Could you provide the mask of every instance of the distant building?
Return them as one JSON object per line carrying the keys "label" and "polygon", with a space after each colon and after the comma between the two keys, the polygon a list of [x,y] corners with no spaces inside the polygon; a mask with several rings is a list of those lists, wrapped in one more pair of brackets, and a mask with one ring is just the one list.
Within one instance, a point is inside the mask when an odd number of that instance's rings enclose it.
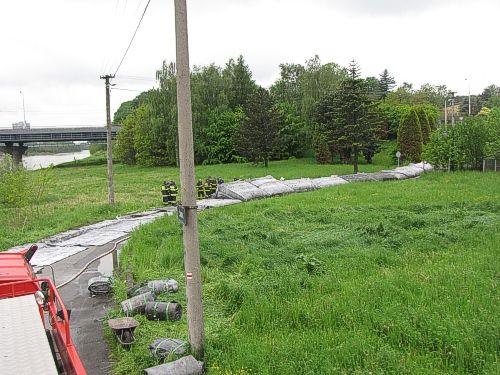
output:
{"label": "distant building", "polygon": [[19,121],[21,122],[13,123],[12,125],[12,129],[19,130],[23,130],[21,129],[28,130],[30,129],[30,124],[29,122]]}

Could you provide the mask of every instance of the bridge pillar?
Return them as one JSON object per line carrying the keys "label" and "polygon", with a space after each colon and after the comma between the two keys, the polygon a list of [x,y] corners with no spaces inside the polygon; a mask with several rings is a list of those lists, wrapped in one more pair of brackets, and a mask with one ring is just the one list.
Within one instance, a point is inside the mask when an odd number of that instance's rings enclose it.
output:
{"label": "bridge pillar", "polygon": [[28,148],[29,147],[25,146],[22,142],[20,142],[16,145],[15,146],[13,142],[6,142],[4,147],[0,148],[3,149],[1,150],[11,155],[14,163],[19,166],[22,162],[22,157],[25,153]]}

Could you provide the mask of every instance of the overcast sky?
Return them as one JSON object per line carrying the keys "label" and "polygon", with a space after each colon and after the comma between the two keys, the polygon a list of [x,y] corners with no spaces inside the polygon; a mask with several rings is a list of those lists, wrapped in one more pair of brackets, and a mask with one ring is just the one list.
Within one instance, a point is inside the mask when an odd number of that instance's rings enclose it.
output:
{"label": "overcast sky", "polygon": [[[481,92],[483,88],[492,83],[500,84],[498,73],[500,50],[494,42],[498,33],[499,0],[211,0],[187,0],[190,43],[190,57],[192,65],[223,64],[231,57],[244,56],[258,83],[267,87],[279,76],[279,63],[303,63],[317,53],[324,63],[333,61],[345,67],[353,57],[360,63],[363,76],[377,76],[386,67],[398,83],[411,82],[417,89],[422,83],[444,84],[460,94],[467,94],[469,80],[473,94]],[[101,74],[114,73],[136,26],[147,0],[5,0],[0,3],[0,30],[2,37],[2,57],[0,61],[0,128],[10,127],[11,123],[23,120],[21,89],[25,98],[26,120],[36,127],[105,125],[105,92]],[[175,61],[174,16],[173,0],[152,0],[132,46],[114,82],[117,89],[145,90],[155,85],[154,77],[163,60]],[[114,89],[111,94],[112,113],[123,101],[133,99],[139,92]]]}

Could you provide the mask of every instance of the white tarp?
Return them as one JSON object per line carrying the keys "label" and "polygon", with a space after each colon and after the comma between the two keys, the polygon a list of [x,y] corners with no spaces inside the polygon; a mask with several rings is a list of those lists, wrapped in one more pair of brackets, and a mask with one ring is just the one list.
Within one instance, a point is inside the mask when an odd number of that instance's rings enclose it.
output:
{"label": "white tarp", "polygon": [[242,202],[241,200],[233,199],[212,199],[208,199],[198,200],[197,203],[199,209],[203,209],[210,208],[219,207],[236,204]]}
{"label": "white tarp", "polygon": [[[45,240],[38,242],[38,249],[31,261],[32,264],[39,266],[49,265],[85,250],[92,246],[101,246],[125,236],[139,226],[152,221],[157,218],[167,214],[172,214],[173,209],[168,210],[158,210],[129,215],[112,220],[108,220],[58,234]],[[19,251],[20,249],[29,247],[29,245],[15,247],[8,251]]]}
{"label": "white tarp", "polygon": [[304,192],[313,190],[316,188],[313,182],[310,178],[302,178],[300,179],[284,180],[283,183],[284,184],[291,188],[294,192]]}
{"label": "white tarp", "polygon": [[372,174],[370,173],[356,173],[358,174],[343,175],[342,178],[347,181],[350,182],[359,182],[374,181],[374,178],[372,178]]}
{"label": "white tarp", "polygon": [[280,180],[278,180],[271,176],[266,176],[266,177],[248,180],[252,185],[256,186],[271,196],[292,193],[295,191]]}
{"label": "white tarp", "polygon": [[254,185],[248,181],[233,181],[235,182],[226,183],[219,185],[217,195],[217,197],[224,197],[243,201],[247,201],[253,199],[266,197],[270,196],[265,191]]}
{"label": "white tarp", "polygon": [[341,185],[349,182],[339,176],[333,175],[329,177],[313,178],[312,181],[313,185],[317,188],[321,188],[325,187]]}

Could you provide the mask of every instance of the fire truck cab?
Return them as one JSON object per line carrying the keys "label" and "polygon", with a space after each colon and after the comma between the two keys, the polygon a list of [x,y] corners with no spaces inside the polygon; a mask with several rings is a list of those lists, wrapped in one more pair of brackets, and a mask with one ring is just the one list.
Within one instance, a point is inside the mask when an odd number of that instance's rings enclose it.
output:
{"label": "fire truck cab", "polygon": [[37,249],[36,244],[27,249],[17,253],[9,252],[0,253],[0,352],[0,368],[2,373],[9,374],[48,374],[87,375],[74,345],[70,333],[69,315],[57,290],[51,279],[43,278],[37,278],[29,262]]}

